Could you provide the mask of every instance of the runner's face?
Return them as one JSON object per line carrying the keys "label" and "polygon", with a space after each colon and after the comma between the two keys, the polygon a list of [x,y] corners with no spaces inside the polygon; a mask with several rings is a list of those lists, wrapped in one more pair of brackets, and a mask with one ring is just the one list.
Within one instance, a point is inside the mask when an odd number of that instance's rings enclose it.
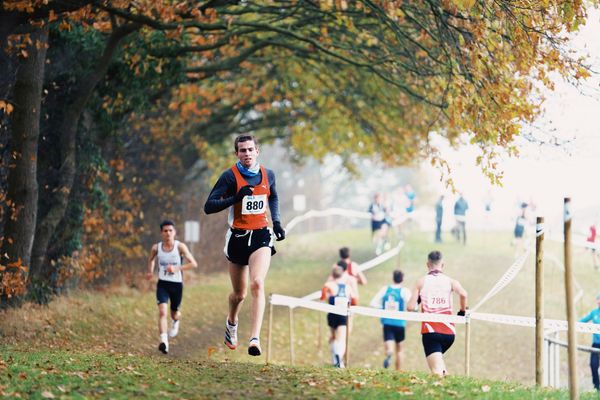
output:
{"label": "runner's face", "polygon": [[248,140],[250,141],[246,141],[238,143],[238,149],[236,155],[244,167],[249,168],[253,166],[256,162],[259,152],[259,151],[255,144],[253,140]]}
{"label": "runner's face", "polygon": [[176,232],[174,227],[170,225],[166,225],[162,228],[161,232],[161,236],[164,242],[172,242],[174,239]]}

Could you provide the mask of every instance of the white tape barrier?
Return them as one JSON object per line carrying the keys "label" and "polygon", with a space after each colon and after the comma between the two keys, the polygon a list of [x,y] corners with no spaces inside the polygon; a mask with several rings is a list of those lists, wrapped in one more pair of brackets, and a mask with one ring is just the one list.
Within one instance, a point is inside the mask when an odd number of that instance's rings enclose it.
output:
{"label": "white tape barrier", "polygon": [[[378,309],[369,307],[355,306],[346,307],[340,306],[334,306],[326,303],[276,294],[270,296],[270,304],[290,307],[292,308],[299,307],[341,315],[347,315],[348,313],[380,318],[387,318],[400,320],[413,321],[443,322],[459,324],[467,323],[467,319],[515,326],[530,327],[535,327],[535,318],[509,315],[484,313],[469,313],[468,317],[453,315],[393,311]],[[566,331],[568,327],[567,321],[551,319],[544,319],[544,328],[549,329]],[[600,333],[600,324],[586,323],[576,322],[576,331],[582,333]]]}
{"label": "white tape barrier", "polygon": [[525,245],[526,250],[521,256],[516,259],[514,263],[510,266],[504,274],[497,282],[491,290],[470,310],[473,312],[479,308],[483,304],[488,300],[494,296],[510,283],[514,279],[518,273],[522,268],[526,260],[530,253],[530,244],[528,241]]}
{"label": "white tape barrier", "polygon": [[[324,210],[310,210],[299,216],[294,217],[285,227],[285,231],[288,233],[297,225],[302,222],[311,218],[332,216],[334,215],[351,218],[367,219],[371,220],[371,213],[367,212],[332,207]],[[393,220],[393,227],[402,224],[407,218],[407,216],[402,216]]]}
{"label": "white tape barrier", "polygon": [[339,208],[330,208],[323,210],[310,210],[304,214],[299,216],[294,217],[285,227],[285,231],[288,233],[297,225],[301,222],[311,218],[318,217],[322,217],[335,215],[353,218],[367,219],[371,219],[371,214],[368,212],[364,212],[358,211]]}
{"label": "white tape barrier", "polygon": [[[577,280],[574,277],[573,282],[575,287],[577,291],[577,292],[574,297],[574,303],[578,303],[582,298],[584,293],[583,289]],[[564,265],[562,261],[557,257],[555,255],[549,254],[551,255],[545,255],[545,258],[554,263],[564,272]]]}
{"label": "white tape barrier", "polygon": [[[399,252],[404,245],[404,242],[400,241],[397,246],[382,254],[362,264],[358,264],[356,268],[361,272],[372,268],[377,266],[387,261],[393,257],[399,254]],[[314,300],[320,298],[321,291],[315,291],[301,298],[307,300]]]}

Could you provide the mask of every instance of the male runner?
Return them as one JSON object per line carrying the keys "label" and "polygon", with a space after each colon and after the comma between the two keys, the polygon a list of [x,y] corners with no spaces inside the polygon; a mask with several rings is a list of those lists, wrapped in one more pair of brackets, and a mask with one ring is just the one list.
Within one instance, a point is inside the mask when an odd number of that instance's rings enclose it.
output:
{"label": "male runner", "polygon": [[[162,241],[152,246],[147,266],[147,280],[152,279],[156,259],[158,263],[159,278],[157,284],[156,295],[159,313],[158,324],[160,339],[158,350],[167,355],[169,349],[168,336],[174,337],[178,334],[181,314],[179,310],[181,304],[183,291],[183,276],[182,271],[197,268],[197,263],[187,246],[175,239],[176,231],[174,222],[170,220],[164,220],[160,225]],[[168,325],[167,318],[167,305],[170,299],[172,327],[167,336]],[[186,259],[187,263],[182,265],[182,258]]]}
{"label": "male runner", "polygon": [[[370,303],[371,307],[394,311],[405,311],[407,304],[411,297],[411,293],[409,289],[401,286],[403,279],[403,272],[397,269],[393,273],[393,284],[384,286],[379,290]],[[395,354],[395,369],[400,371],[402,362],[402,343],[405,338],[405,333],[406,321],[402,320],[386,318],[381,318],[386,356],[383,365],[386,369],[389,367],[393,354]]]}
{"label": "male runner", "polygon": [[[336,265],[332,269],[332,274],[333,280],[328,280],[322,289],[321,300],[327,300],[331,305],[340,306],[356,305],[357,303],[355,294],[352,288],[343,277],[344,271],[341,266]],[[346,350],[345,348],[346,334],[347,316],[330,313],[327,313],[327,319],[331,332],[331,336],[329,341],[332,354],[333,365],[340,368],[344,368],[343,358]]]}
{"label": "male runner", "polygon": [[[259,339],[265,305],[264,283],[270,265],[271,257],[276,252],[273,243],[274,235],[277,241],[285,239],[285,231],[281,226],[278,199],[274,173],[258,163],[257,159],[259,152],[258,142],[254,136],[245,134],[237,137],[234,142],[235,153],[239,161],[229,169],[222,173],[208,197],[203,210],[208,214],[216,213],[228,208],[229,212],[228,222],[230,227],[226,234],[224,253],[230,262],[229,271],[233,290],[229,296],[229,310],[225,330],[225,344],[232,350],[238,346],[237,332],[239,311],[246,294],[249,280],[252,297],[251,312],[251,337],[248,349],[249,355],[258,356],[262,353]],[[268,205],[273,223],[273,231],[268,227],[267,212]]]}
{"label": "male runner", "polygon": [[[429,253],[427,262],[428,274],[418,279],[407,306],[408,310],[416,310],[417,300],[421,298],[421,308],[423,313],[452,314],[452,292],[456,292],[460,299],[460,310],[457,314],[464,316],[467,304],[467,293],[457,280],[452,279],[442,272],[444,265],[440,251],[433,251]],[[442,377],[448,373],[444,362],[443,355],[453,344],[455,337],[455,327],[453,323],[423,321],[421,330],[424,349],[428,365],[432,373]]]}

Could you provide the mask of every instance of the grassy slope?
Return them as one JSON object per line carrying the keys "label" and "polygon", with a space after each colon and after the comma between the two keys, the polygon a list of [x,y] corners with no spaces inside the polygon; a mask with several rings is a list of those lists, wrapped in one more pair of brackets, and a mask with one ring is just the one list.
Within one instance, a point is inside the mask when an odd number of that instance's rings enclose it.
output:
{"label": "grassy slope", "polygon": [[[327,333],[323,314],[300,309],[295,312],[295,338],[296,362],[304,366],[298,370],[277,365],[289,363],[288,322],[287,309],[275,309],[273,348],[275,366],[254,365],[264,360],[249,359],[243,348],[233,353],[220,344],[229,283],[226,274],[196,277],[196,283],[187,285],[184,298],[184,318],[180,336],[172,342],[169,358],[158,357],[156,350],[155,308],[152,291],[142,292],[124,289],[101,293],[82,293],[55,301],[48,307],[27,306],[21,310],[2,313],[0,355],[5,361],[0,367],[0,391],[39,395],[47,389],[57,396],[63,391],[88,396],[102,395],[130,397],[144,393],[177,397],[234,395],[238,389],[250,397],[317,395],[326,397],[330,394],[392,396],[402,392],[445,397],[454,393],[460,397],[471,397],[479,393],[482,397],[523,398],[523,390],[504,383],[483,383],[457,378],[449,379],[438,385],[423,385],[426,375],[398,374],[373,369],[342,372],[320,367],[327,364]],[[350,245],[358,262],[372,257],[367,230],[293,236],[278,246],[279,252],[274,258],[267,285],[270,292],[301,296],[319,288],[341,245]],[[478,377],[531,383],[533,378],[533,330],[473,323],[472,374]],[[504,234],[475,235],[467,248],[450,243],[439,246],[446,256],[448,274],[461,280],[470,293],[473,304],[493,285],[512,261],[514,252]],[[423,259],[432,246],[427,235],[413,233],[398,258],[368,272],[369,284],[361,290],[361,304],[366,304],[379,287],[387,282],[394,267],[398,266],[405,271],[408,285],[424,272]],[[533,315],[533,260],[532,256],[522,272],[512,284],[483,307],[480,311]],[[351,336],[351,366],[378,368],[382,359],[379,321],[358,316]],[[549,317],[564,318],[562,272],[548,263],[546,304]],[[577,278],[586,290],[585,303],[578,311],[582,315],[593,302],[595,276],[583,252],[575,251]],[[424,371],[425,366],[416,323],[407,332],[405,370]],[[464,369],[463,334],[459,328],[457,340],[447,356],[450,373],[459,374]],[[583,390],[589,386],[586,356],[580,355],[580,380]],[[248,340],[247,304],[241,315],[240,340]],[[543,396],[565,396],[565,392],[543,392]],[[548,246],[547,252],[560,250],[558,246]],[[239,372],[230,377],[225,372],[233,369]],[[68,374],[70,367],[83,374]],[[527,397],[540,397],[534,392],[528,392]],[[492,388],[489,392],[481,390],[486,384]],[[587,342],[589,338],[582,336],[580,341]]]}

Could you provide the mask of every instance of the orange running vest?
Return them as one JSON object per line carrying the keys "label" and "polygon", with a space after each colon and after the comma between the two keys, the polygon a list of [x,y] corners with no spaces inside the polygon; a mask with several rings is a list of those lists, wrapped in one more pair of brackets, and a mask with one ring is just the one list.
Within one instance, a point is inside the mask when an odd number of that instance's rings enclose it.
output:
{"label": "orange running vest", "polygon": [[[253,195],[244,197],[242,201],[238,202],[233,205],[233,220],[231,224],[231,228],[246,230],[254,230],[263,228],[268,226],[267,213],[268,199],[270,195],[270,189],[266,170],[261,164],[260,168],[261,174],[261,182],[253,188]],[[238,169],[236,164],[231,168],[236,180],[236,193],[243,187],[250,184],[244,178]]]}

